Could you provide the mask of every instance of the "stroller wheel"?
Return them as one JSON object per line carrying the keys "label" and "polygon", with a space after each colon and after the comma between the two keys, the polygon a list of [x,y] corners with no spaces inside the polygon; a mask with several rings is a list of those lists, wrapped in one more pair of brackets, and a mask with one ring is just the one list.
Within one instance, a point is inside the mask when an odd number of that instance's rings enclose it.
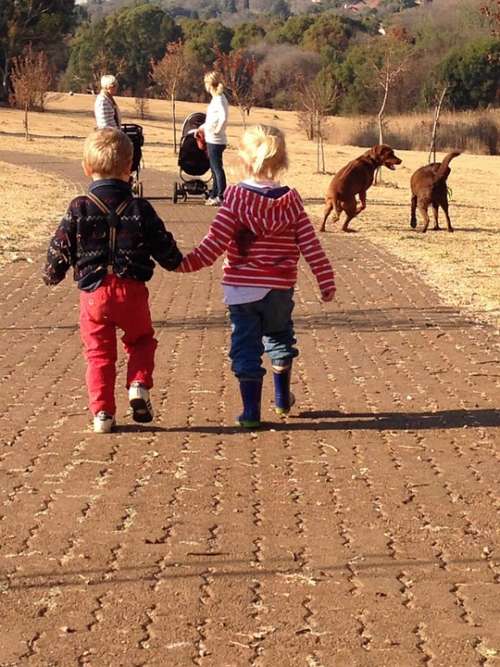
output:
{"label": "stroller wheel", "polygon": [[173,187],[173,191],[172,200],[173,204],[176,204],[178,200],[178,186],[177,182],[174,182]]}
{"label": "stroller wheel", "polygon": [[142,198],[144,190],[142,181],[136,181],[133,188],[133,192],[136,197]]}

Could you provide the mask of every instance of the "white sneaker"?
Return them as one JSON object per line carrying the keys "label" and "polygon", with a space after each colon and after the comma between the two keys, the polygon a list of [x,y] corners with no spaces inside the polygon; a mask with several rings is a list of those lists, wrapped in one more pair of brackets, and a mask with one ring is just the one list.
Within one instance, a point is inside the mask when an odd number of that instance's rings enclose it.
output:
{"label": "white sneaker", "polygon": [[154,414],[151,402],[150,403],[149,390],[144,385],[136,381],[131,383],[129,390],[129,402],[133,412],[132,414],[134,421],[141,423],[151,422],[154,418]]}
{"label": "white sneaker", "polygon": [[111,433],[115,425],[115,417],[109,414],[104,411],[99,411],[94,417],[93,423],[94,433]]}
{"label": "white sneaker", "polygon": [[218,198],[213,198],[209,197],[205,202],[205,205],[208,206],[219,206],[220,203]]}

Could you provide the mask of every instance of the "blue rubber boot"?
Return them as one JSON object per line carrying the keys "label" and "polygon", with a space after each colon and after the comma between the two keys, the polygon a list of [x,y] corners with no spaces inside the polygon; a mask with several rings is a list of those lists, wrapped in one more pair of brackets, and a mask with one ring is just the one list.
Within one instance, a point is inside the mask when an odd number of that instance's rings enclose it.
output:
{"label": "blue rubber boot", "polygon": [[285,366],[272,366],[275,395],[275,413],[282,416],[288,414],[295,402],[295,398],[293,394],[290,390],[291,375],[292,367],[292,361],[290,360],[289,364]]}
{"label": "blue rubber boot", "polygon": [[263,379],[239,379],[241,397],[243,402],[243,413],[238,417],[238,421],[241,426],[245,428],[258,428],[261,424],[260,418],[261,412],[261,400]]}

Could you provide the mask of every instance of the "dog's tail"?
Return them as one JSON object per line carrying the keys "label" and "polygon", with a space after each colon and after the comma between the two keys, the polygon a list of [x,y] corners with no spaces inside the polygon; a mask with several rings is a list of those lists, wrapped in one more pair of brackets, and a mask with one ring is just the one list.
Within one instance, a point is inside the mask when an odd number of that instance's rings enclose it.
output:
{"label": "dog's tail", "polygon": [[440,164],[435,174],[435,180],[437,181],[444,177],[446,177],[449,166],[450,161],[462,153],[455,151],[446,155],[442,162]]}

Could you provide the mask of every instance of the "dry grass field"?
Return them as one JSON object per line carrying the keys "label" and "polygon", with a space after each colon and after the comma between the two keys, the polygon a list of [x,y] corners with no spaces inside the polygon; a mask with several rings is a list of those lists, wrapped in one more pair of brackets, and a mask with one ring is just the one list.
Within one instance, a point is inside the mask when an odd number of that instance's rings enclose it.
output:
{"label": "dry grass field", "polygon": [[[384,183],[369,190],[367,210],[350,225],[358,231],[358,235],[384,247],[403,261],[415,266],[424,280],[435,286],[445,301],[473,311],[479,316],[498,323],[500,319],[499,241],[500,193],[500,157],[464,154],[453,161],[449,185],[452,191],[450,214],[456,230],[453,235],[446,232],[419,234],[409,229],[409,182],[412,171],[426,163],[426,153],[414,151],[397,151],[404,163],[396,172],[383,171]],[[49,228],[53,227],[72,191],[71,186],[51,177],[41,179],[31,171],[0,163],[3,178],[0,190],[5,207],[0,224],[3,260],[17,258],[37,242],[45,242]],[[30,125],[33,141],[24,140],[21,112],[9,109],[0,109],[0,146],[5,150],[81,159],[82,138],[94,127],[92,96],[55,94],[48,101],[47,112],[30,114]],[[265,122],[280,126],[287,134],[290,156],[290,169],[285,181],[299,190],[306,202],[309,212],[317,219],[321,216],[323,195],[331,175],[348,161],[365,150],[355,146],[326,144],[326,174],[316,174],[315,146],[298,131],[296,115],[292,112],[256,109],[251,112],[249,123]],[[125,122],[141,122],[145,136],[144,158],[146,166],[170,172],[177,172],[176,157],[173,153],[170,108],[168,103],[156,100],[150,101],[148,120],[136,121],[133,99],[118,98]],[[229,181],[239,178],[236,148],[242,125],[239,113],[233,108],[230,122],[230,146],[225,155]],[[332,124],[332,136],[345,136],[350,122],[346,119],[335,119]],[[204,105],[178,103],[177,111],[180,122],[189,112],[205,109]],[[340,233],[340,224],[329,228],[328,233]],[[36,190],[32,187],[34,178],[37,182]]]}

